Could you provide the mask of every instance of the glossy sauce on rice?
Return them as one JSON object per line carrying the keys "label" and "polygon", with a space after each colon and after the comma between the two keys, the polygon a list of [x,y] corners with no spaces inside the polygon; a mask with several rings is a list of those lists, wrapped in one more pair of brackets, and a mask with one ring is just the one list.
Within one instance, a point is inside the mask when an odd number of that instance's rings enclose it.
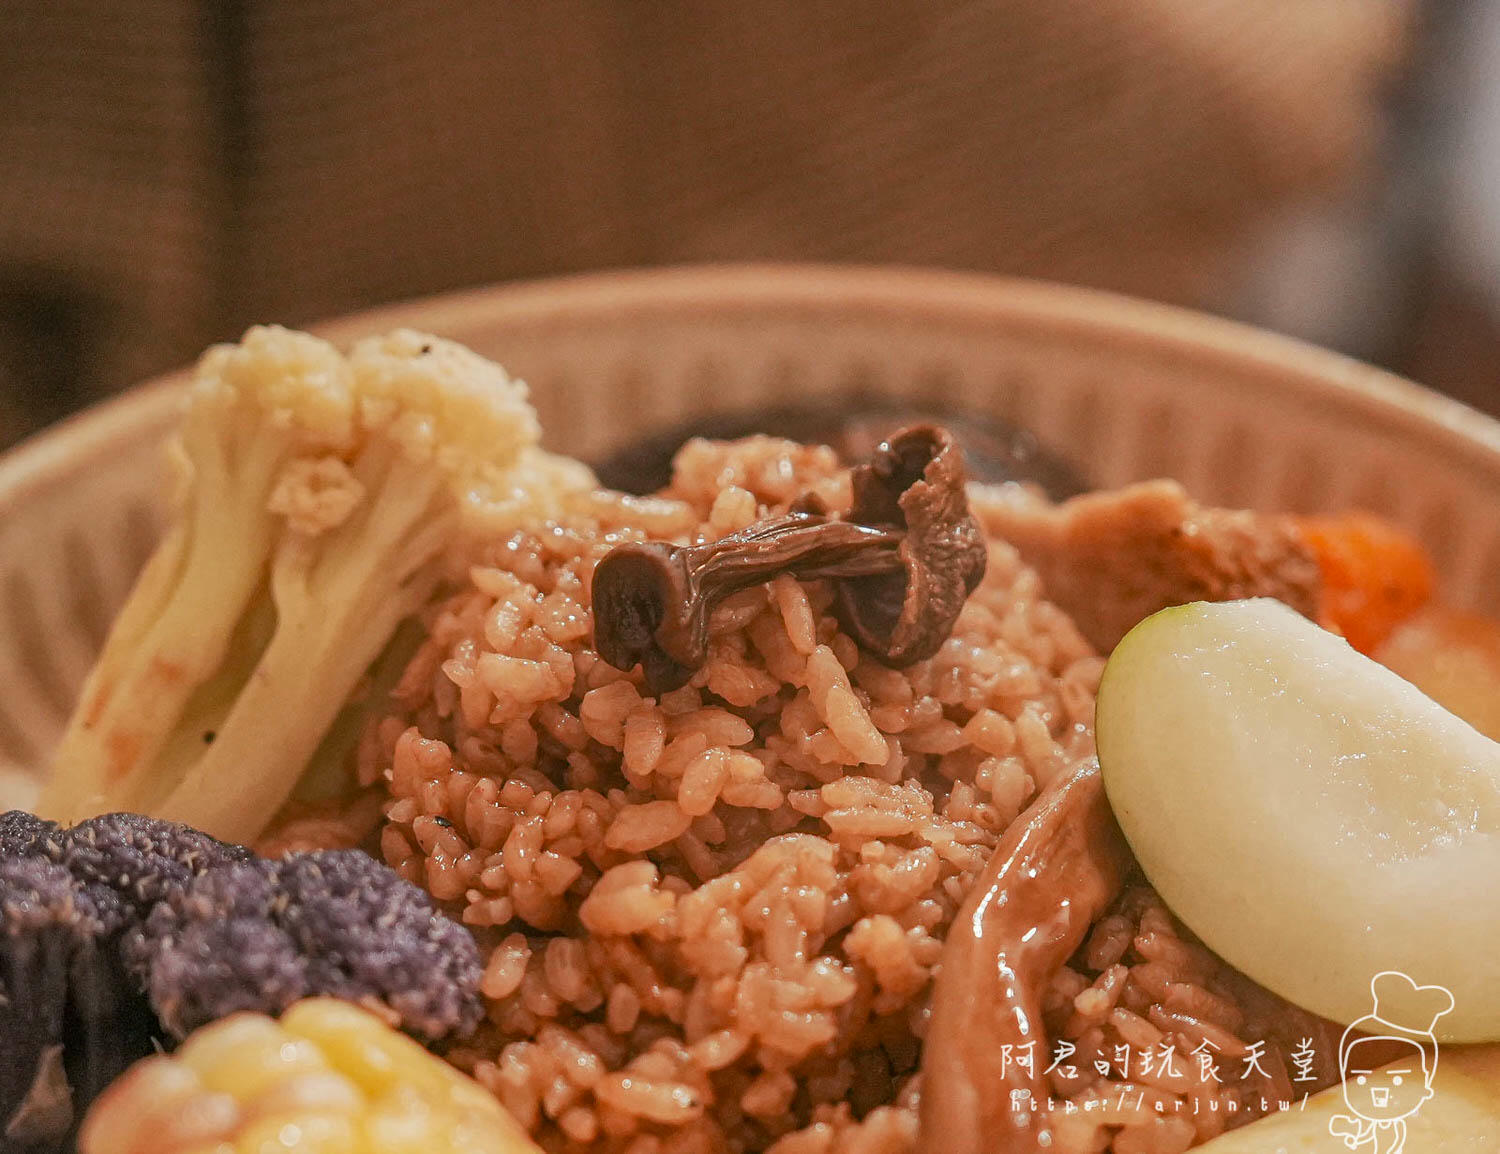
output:
{"label": "glossy sauce on rice", "polygon": [[[361,752],[365,781],[388,784],[383,856],[463,918],[486,949],[487,1024],[450,1059],[474,1074],[551,1150],[659,1152],[774,1150],[775,1154],[893,1153],[915,1149],[921,1049],[934,974],[951,920],[998,839],[1042,787],[1093,755],[1093,700],[1103,662],[1003,540],[991,542],[987,574],[936,657],[899,671],[874,662],[838,629],[827,584],[782,578],[729,598],[713,615],[709,662],[682,688],[656,697],[593,652],[589,591],[593,566],[622,540],[715,540],[813,491],[833,510],[848,507],[848,478],[830,451],[758,437],[728,445],[693,442],[679,456],[673,485],[657,499],[598,494],[568,524],[491,544],[460,590],[429,614],[426,638]],[[1063,1117],[1056,1131],[1061,1150],[1169,1154],[1261,1112],[1246,1088],[1217,1088],[1185,1077],[1128,1080],[1089,1063],[1108,1049],[1206,1031],[1237,1057],[1243,1033],[1275,1019],[1286,1033],[1304,1025],[1186,938],[1147,888],[1127,892],[1045,996],[1049,1033],[1077,1046],[1076,1076],[1049,1075],[1059,1101],[1092,1102],[1128,1088],[1128,1104]],[[1268,1084],[1278,1092],[1287,1080],[1282,1046]]]}

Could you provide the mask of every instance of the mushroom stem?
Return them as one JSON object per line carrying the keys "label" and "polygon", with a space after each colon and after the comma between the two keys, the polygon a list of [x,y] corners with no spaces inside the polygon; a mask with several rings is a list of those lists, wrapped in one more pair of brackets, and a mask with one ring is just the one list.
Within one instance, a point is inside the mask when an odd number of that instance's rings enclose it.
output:
{"label": "mushroom stem", "polygon": [[716,606],[732,594],[789,573],[801,579],[866,577],[901,571],[904,531],[833,520],[821,514],[795,512],[754,524],[742,532],[699,545],[675,546],[658,542],[628,543],[614,548],[596,567],[593,584],[596,647],[605,661],[624,670],[642,664],[648,688],[658,693],[681,686],[706,660],[709,617]]}

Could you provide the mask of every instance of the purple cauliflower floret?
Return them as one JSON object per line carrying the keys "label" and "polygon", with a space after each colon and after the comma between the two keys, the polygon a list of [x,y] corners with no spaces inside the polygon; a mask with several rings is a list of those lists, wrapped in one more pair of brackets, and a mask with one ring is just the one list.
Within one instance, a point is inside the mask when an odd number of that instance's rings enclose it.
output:
{"label": "purple cauliflower floret", "polygon": [[188,881],[219,865],[252,860],[253,852],[242,846],[227,844],[183,824],[127,813],[98,816],[43,839],[41,853],[65,866],[78,885],[106,910],[112,903],[119,925],[134,924],[147,916],[163,898],[182,889]]}
{"label": "purple cauliflower floret", "polygon": [[478,987],[482,967],[476,945],[468,930],[438,913],[427,894],[359,850],[343,850],[294,855],[279,861],[257,859],[215,867],[167,896],[141,925],[126,934],[125,953],[131,968],[144,976],[151,1001],[164,1027],[180,1038],[203,1024],[241,1009],[276,1014],[298,999],[313,995],[330,995],[394,1013],[403,1028],[429,1042],[472,1032],[482,1015]]}
{"label": "purple cauliflower floret", "polygon": [[31,855],[38,842],[59,830],[56,823],[39,818],[25,811],[12,810],[0,814],[0,860],[27,856]]}
{"label": "purple cauliflower floret", "polygon": [[122,932],[145,916],[161,897],[214,864],[245,859],[250,851],[221,844],[185,826],[126,814],[106,815],[68,829],[20,810],[0,814],[0,1054],[0,1148],[40,1152],[68,1148],[70,1129],[93,1098],[130,1063],[153,1052],[153,1039],[161,1032],[139,981],[126,972],[119,948]]}
{"label": "purple cauliflower floret", "polygon": [[142,919],[166,895],[213,866],[252,859],[253,853],[244,847],[226,844],[187,826],[128,813],[101,815],[68,829],[20,810],[0,814],[0,861],[37,858],[63,867],[79,893],[85,895],[106,936]]}
{"label": "purple cauliflower floret", "polygon": [[109,814],[66,828],[19,811],[0,813],[0,1152],[47,1154],[69,1150],[76,1123],[99,1092],[130,1063],[205,1023],[242,1008],[276,1014],[301,997],[325,993],[384,1010],[410,1032],[430,1042],[470,1033],[481,1018],[479,952],[468,930],[437,913],[426,893],[360,851],[323,852],[270,861],[181,824],[130,814]]}
{"label": "purple cauliflower floret", "polygon": [[[53,1149],[64,1139],[74,1120],[62,1061],[69,981],[75,953],[94,939],[99,925],[77,894],[65,869],[42,860],[0,860],[0,1046],[6,1055],[0,1063],[0,1118],[5,1136],[23,1149]],[[10,831],[0,827],[0,838]]]}
{"label": "purple cauliflower floret", "polygon": [[[151,1052],[155,1020],[139,988],[127,978],[106,926],[114,917],[113,902],[102,912],[64,866],[34,853],[40,839],[31,839],[31,854],[9,853],[20,843],[12,838],[0,858],[0,1063],[0,1149],[31,1154],[69,1149],[73,1129],[87,1104],[130,1063]],[[20,826],[19,822],[5,821],[7,834]]]}

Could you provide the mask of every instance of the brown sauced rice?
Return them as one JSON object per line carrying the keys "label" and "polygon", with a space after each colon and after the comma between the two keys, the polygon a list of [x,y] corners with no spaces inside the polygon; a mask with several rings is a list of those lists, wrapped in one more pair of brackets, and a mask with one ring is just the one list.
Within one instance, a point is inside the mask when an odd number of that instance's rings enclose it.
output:
{"label": "brown sauced rice", "polygon": [[[617,542],[648,537],[700,541],[736,531],[812,489],[834,508],[848,506],[847,478],[830,452],[758,437],[729,445],[693,442],[680,453],[674,485],[658,499],[600,494],[568,525],[492,543],[461,590],[429,614],[428,637],[360,751],[365,783],[388,782],[387,820],[379,837],[386,861],[460,915],[486,949],[487,1024],[450,1058],[490,1088],[547,1149],[646,1153],[772,1150],[777,1154],[897,1154],[915,1149],[919,1057],[933,974],[950,921],[997,840],[1042,786],[1093,754],[1092,709],[1102,662],[1005,542],[991,543],[988,572],[937,657],[897,672],[864,656],[833,621],[827,585],[784,578],[732,597],[714,615],[709,661],[686,686],[656,700],[594,653],[588,592],[593,565]],[[1281,1036],[1312,1029],[1189,940],[1147,888],[1125,893],[1046,995],[1048,1035],[1077,1045],[1077,1076],[1047,1075],[1057,1100],[1098,1106],[1059,1118],[1059,1153],[1171,1154],[1263,1111],[1258,1099],[1291,1095]],[[1250,1037],[1276,1039],[1266,1082],[1203,1082],[1184,1044],[1178,1077],[1100,1075],[1091,1060],[1113,1047],[1209,1037],[1235,1066]]]}

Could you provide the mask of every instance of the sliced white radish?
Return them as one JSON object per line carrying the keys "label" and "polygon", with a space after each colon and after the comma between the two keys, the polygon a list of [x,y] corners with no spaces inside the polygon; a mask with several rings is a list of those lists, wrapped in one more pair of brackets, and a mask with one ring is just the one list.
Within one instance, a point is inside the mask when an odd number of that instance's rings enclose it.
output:
{"label": "sliced white radish", "polygon": [[1452,990],[1456,1008],[1437,1022],[1439,1038],[1464,1041],[1500,1040],[1500,747],[1388,670],[1276,601],[1255,600],[1179,607],[1154,614],[1125,637],[1108,661],[1096,703],[1098,752],[1110,803],[1142,867],[1169,907],[1216,952],[1251,977],[1302,1007],[1346,1023],[1369,1013],[1371,975],[1391,969]]}

